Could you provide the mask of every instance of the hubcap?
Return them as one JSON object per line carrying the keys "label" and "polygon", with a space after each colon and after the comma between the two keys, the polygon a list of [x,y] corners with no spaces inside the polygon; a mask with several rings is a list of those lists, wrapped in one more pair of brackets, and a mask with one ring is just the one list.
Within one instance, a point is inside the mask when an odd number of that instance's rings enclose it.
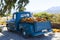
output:
{"label": "hubcap", "polygon": [[26,35],[26,32],[23,32],[23,35]]}

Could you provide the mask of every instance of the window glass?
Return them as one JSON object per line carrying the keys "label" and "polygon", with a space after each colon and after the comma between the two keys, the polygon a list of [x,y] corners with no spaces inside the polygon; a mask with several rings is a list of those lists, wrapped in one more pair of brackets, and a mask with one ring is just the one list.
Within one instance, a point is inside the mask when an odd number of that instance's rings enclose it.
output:
{"label": "window glass", "polygon": [[29,14],[21,14],[21,17],[29,17]]}
{"label": "window glass", "polygon": [[14,19],[16,19],[16,14],[14,14]]}

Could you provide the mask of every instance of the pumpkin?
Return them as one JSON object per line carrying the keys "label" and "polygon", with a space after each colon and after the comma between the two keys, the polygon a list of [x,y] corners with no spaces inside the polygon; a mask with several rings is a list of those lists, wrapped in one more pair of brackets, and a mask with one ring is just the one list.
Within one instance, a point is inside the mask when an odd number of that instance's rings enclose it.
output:
{"label": "pumpkin", "polygon": [[24,22],[28,19],[26,18],[24,18],[20,21],[23,22]]}
{"label": "pumpkin", "polygon": [[33,23],[34,21],[34,19],[32,18],[27,18],[26,22],[30,22]]}
{"label": "pumpkin", "polygon": [[24,18],[23,17],[22,22],[27,22],[31,23],[36,22],[42,22],[43,20],[43,22],[47,20],[46,18],[34,17],[36,18],[31,17],[33,18]]}
{"label": "pumpkin", "polygon": [[41,18],[41,21],[44,21],[42,22],[46,21],[46,18]]}
{"label": "pumpkin", "polygon": [[37,17],[36,20],[36,21],[40,22],[38,21],[41,21],[41,18]]}

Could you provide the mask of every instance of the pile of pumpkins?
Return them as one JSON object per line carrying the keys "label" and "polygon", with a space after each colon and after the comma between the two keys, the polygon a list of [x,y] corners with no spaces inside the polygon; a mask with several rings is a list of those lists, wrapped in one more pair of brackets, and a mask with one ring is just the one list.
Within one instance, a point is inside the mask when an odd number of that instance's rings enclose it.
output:
{"label": "pile of pumpkins", "polygon": [[27,22],[31,23],[36,22],[43,22],[48,20],[45,18],[36,17],[32,17],[30,18],[24,18],[20,21],[23,22]]}

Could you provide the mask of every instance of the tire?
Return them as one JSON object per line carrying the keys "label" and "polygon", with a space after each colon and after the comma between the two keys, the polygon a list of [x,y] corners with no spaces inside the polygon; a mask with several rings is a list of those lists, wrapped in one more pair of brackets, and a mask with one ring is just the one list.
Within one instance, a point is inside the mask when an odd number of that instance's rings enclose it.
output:
{"label": "tire", "polygon": [[6,24],[7,29],[10,33],[11,32],[13,31],[8,28],[8,24]]}
{"label": "tire", "polygon": [[6,27],[8,27],[8,24],[6,24]]}
{"label": "tire", "polygon": [[7,30],[10,31],[9,27],[8,29],[8,24],[6,24]]}
{"label": "tire", "polygon": [[2,29],[0,29],[0,32],[2,32]]}
{"label": "tire", "polygon": [[7,26],[7,30],[10,31],[10,28],[9,30]]}
{"label": "tire", "polygon": [[28,38],[29,37],[27,33],[25,33],[27,32],[23,30],[22,33],[22,35],[24,38]]}
{"label": "tire", "polygon": [[7,26],[7,30],[10,32],[12,32],[12,30],[10,30]]}

